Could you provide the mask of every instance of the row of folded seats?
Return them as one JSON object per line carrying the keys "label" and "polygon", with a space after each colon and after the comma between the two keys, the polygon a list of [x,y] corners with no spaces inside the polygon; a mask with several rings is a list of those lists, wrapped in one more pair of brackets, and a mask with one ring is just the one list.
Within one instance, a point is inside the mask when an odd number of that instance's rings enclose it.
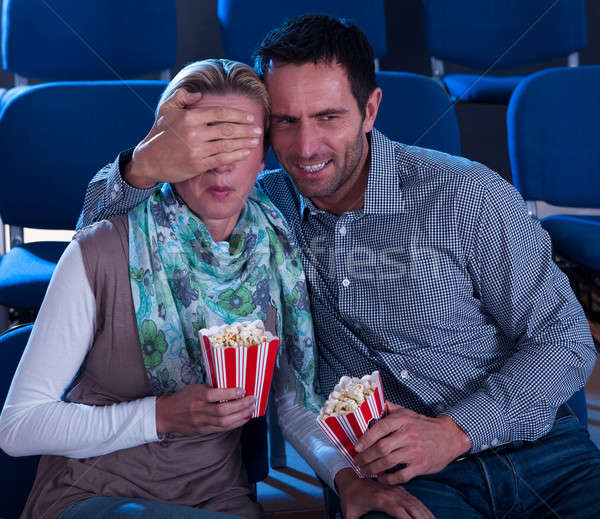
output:
{"label": "row of folded seats", "polygon": [[[60,242],[23,242],[23,227],[46,229],[74,229],[89,178],[120,151],[132,147],[143,138],[153,123],[155,106],[176,62],[177,23],[174,1],[150,0],[140,3],[135,0],[80,2],[73,0],[4,0],[2,26],[3,68],[15,74],[15,86],[0,96],[0,151],[3,161],[3,188],[0,192],[0,218],[10,227],[9,250],[5,252],[3,231],[0,237],[0,304],[6,308],[38,309],[55,266],[67,243]],[[600,150],[596,144],[600,131],[600,99],[595,92],[600,80],[600,67],[564,67],[537,72],[526,78],[501,76],[495,84],[490,72],[568,55],[569,66],[577,63],[576,53],[586,45],[584,0],[544,0],[491,2],[422,0],[427,44],[432,56],[433,77],[393,71],[377,71],[377,81],[385,93],[375,126],[396,141],[461,155],[460,133],[454,107],[456,101],[508,103],[509,152],[514,182],[534,213],[537,200],[559,206],[600,208]],[[287,17],[315,11],[352,19],[367,34],[374,48],[377,68],[387,52],[386,31],[393,29],[393,20],[386,20],[383,0],[369,2],[304,0],[295,2],[219,0],[217,6],[225,57],[249,63],[251,54],[265,34]],[[556,215],[543,220],[558,253],[594,271],[600,270],[600,216]],[[0,517],[16,517],[31,484],[34,460],[12,459],[0,452],[1,485],[12,498],[3,502]],[[12,356],[0,376],[2,402],[31,327],[24,327],[0,338],[0,349]],[[264,421],[247,433],[256,449],[252,480],[259,481],[267,475],[265,426]],[[484,76],[444,76],[442,59],[486,71]],[[284,446],[273,422],[272,457],[278,466],[285,462]],[[582,391],[573,402],[581,417],[586,413]],[[28,85],[30,77],[53,81]],[[136,80],[143,75],[156,75],[157,80]],[[267,166],[278,164],[271,154]],[[7,327],[6,311],[0,326]]]}

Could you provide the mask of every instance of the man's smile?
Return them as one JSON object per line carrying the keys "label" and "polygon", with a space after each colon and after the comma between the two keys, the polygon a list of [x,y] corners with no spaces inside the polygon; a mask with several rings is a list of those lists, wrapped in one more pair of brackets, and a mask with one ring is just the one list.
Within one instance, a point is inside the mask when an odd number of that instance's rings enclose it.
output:
{"label": "man's smile", "polygon": [[297,167],[309,173],[315,173],[325,168],[331,161],[331,159],[319,163],[313,164],[297,164]]}

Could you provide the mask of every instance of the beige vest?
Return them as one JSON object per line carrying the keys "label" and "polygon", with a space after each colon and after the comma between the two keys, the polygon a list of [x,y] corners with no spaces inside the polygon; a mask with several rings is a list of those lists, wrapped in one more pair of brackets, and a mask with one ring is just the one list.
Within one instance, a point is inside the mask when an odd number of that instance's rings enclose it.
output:
{"label": "beige vest", "polygon": [[[21,518],[56,518],[74,502],[95,496],[130,497],[169,502],[227,512],[254,518],[261,516],[260,508],[248,498],[250,491],[242,461],[239,442],[241,429],[230,432],[189,437],[172,434],[165,440],[86,459],[75,459],[59,456],[42,456],[35,481]],[[70,401],[91,405],[107,405],[141,398],[152,395],[143,364],[130,287],[128,252],[128,216],[120,216],[108,221],[102,221],[77,233],[75,237],[81,248],[86,273],[96,301],[96,327],[93,345],[86,358],[81,372],[68,390]]]}

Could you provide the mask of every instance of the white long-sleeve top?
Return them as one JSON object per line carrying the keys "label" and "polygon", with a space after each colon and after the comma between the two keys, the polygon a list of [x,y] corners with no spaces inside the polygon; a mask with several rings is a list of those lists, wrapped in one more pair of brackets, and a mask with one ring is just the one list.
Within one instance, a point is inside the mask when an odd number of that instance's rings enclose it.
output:
{"label": "white long-sleeve top", "polygon": [[[96,302],[86,274],[81,251],[77,242],[73,240],[67,248],[57,265],[30,337],[12,382],[0,418],[0,448],[10,455],[19,456],[45,454],[81,458],[103,455],[118,450],[158,441],[155,416],[156,400],[154,396],[107,406],[93,406],[63,401],[62,397],[81,367],[94,339]],[[331,488],[335,488],[333,481],[336,473],[349,465],[331,444],[317,425],[315,415],[300,404],[294,404],[295,390],[286,388],[287,361],[282,354],[274,379],[274,388],[280,423],[284,436],[315,471]]]}

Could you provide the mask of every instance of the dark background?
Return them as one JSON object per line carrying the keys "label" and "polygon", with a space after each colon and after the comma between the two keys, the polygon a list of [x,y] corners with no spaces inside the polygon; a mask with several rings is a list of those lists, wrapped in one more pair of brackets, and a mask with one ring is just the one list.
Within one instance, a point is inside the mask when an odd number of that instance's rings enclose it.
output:
{"label": "dark background", "polygon": [[[386,0],[388,55],[381,59],[381,70],[398,70],[430,75],[429,57],[425,47],[421,7],[420,0]],[[463,103],[456,106],[462,135],[463,154],[469,158],[483,162],[510,180],[510,170],[506,149],[505,106]],[[187,62],[208,57],[223,57],[217,14],[216,0],[177,0],[178,34],[178,49],[177,70]],[[580,55],[580,65],[600,64],[600,6],[597,0],[587,0],[588,46]],[[0,88],[10,88],[13,84],[13,74],[0,70]],[[446,64],[446,72],[460,71],[459,67]],[[566,59],[544,65],[566,65]],[[536,69],[524,69],[526,73]]]}

